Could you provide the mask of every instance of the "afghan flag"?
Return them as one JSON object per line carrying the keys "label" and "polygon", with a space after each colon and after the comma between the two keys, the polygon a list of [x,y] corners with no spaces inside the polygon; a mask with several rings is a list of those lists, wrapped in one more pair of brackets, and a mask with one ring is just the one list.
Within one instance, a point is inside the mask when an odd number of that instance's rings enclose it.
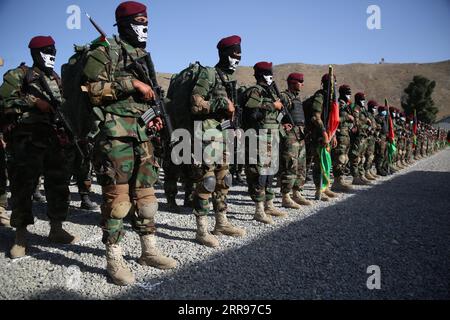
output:
{"label": "afghan flag", "polygon": [[106,37],[100,36],[100,37],[91,42],[91,46],[96,47],[102,46],[105,47],[109,47],[109,43]]}
{"label": "afghan flag", "polygon": [[387,147],[388,153],[388,158],[389,162],[392,162],[394,156],[397,151],[395,140],[395,135],[393,122],[389,109],[388,104],[386,98],[385,103],[386,107],[388,111],[388,124],[389,128],[387,137],[388,141]]}

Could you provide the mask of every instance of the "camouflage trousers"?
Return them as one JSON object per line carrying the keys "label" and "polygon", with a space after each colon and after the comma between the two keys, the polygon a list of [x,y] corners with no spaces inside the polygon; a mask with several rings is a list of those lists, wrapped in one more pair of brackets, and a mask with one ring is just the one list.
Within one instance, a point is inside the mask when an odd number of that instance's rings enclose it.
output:
{"label": "camouflage trousers", "polygon": [[387,146],[386,137],[382,137],[376,141],[375,148],[375,165],[377,169],[378,172],[383,171],[387,169],[387,164],[388,160],[386,156],[386,150]]}
{"label": "camouflage trousers", "polygon": [[340,177],[345,175],[345,167],[349,161],[350,141],[350,137],[346,131],[336,132],[337,143],[337,147],[331,150],[331,155],[332,159],[333,173],[334,177]]}
{"label": "camouflage trousers", "polygon": [[367,138],[360,135],[356,135],[352,140],[349,154],[350,162],[350,171],[352,176],[355,177],[363,176],[365,173],[364,166],[367,147]]}
{"label": "camouflage trousers", "polygon": [[313,167],[312,169],[313,181],[315,185],[316,189],[322,188],[321,187],[321,175],[322,175],[321,171],[321,167],[320,150],[322,146],[322,140],[321,138],[317,140],[313,140],[311,146],[312,146],[313,154]]}
{"label": "camouflage trousers", "polygon": [[158,205],[153,186],[157,180],[159,166],[155,159],[153,145],[149,142],[140,142],[130,137],[118,138],[100,137],[96,143],[94,150],[93,164],[96,172],[98,181],[102,188],[103,202],[101,208],[102,216],[103,242],[109,244],[119,243],[122,239],[124,234],[123,219],[130,213],[133,228],[140,236],[156,232],[155,217]]}
{"label": "camouflage trousers", "polygon": [[210,210],[210,199],[212,196],[213,209],[215,213],[227,211],[227,195],[232,183],[232,178],[230,173],[228,164],[194,164],[192,167],[192,177],[195,187],[193,198],[194,214],[199,215],[208,215]]}
{"label": "camouflage trousers", "polygon": [[375,156],[375,138],[371,136],[372,137],[368,137],[367,142],[367,147],[364,158],[365,160],[363,167],[365,171],[371,170],[372,168]]}
{"label": "camouflage trousers", "polygon": [[413,149],[413,144],[412,140],[408,139],[406,143],[405,154],[405,158],[404,160],[408,162],[411,161],[412,157]]}
{"label": "camouflage trousers", "polygon": [[12,208],[11,225],[16,228],[26,227],[27,225],[34,224],[34,218],[32,212],[32,195],[36,186],[36,182],[42,174],[44,177],[44,185],[47,202],[47,214],[50,221],[59,222],[65,221],[68,213],[69,203],[69,181],[70,175],[67,164],[66,150],[61,145],[57,137],[55,130],[51,126],[43,124],[34,124],[32,125],[21,125],[14,129],[7,146],[7,162],[11,193],[11,204]]}
{"label": "camouflage trousers", "polygon": [[289,193],[293,190],[298,191],[302,191],[306,180],[306,157],[305,140],[297,140],[297,139],[294,133],[290,132],[285,137],[281,139],[280,160],[281,193],[285,194]]}
{"label": "camouflage trousers", "polygon": [[6,158],[5,149],[1,147],[0,148],[0,215],[2,211],[4,212],[7,208],[7,184],[6,163]]}

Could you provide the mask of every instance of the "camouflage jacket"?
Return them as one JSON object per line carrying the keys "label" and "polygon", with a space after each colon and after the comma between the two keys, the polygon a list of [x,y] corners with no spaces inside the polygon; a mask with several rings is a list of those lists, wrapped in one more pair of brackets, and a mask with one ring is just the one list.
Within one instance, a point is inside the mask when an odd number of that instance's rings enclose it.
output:
{"label": "camouflage jacket", "polygon": [[47,83],[53,95],[59,102],[63,102],[62,97],[59,76],[54,72],[50,77],[36,67],[31,68],[22,66],[15,69],[9,70],[4,76],[4,81],[0,88],[0,97],[3,101],[3,112],[5,117],[15,118],[18,122],[26,124],[42,123],[47,124],[54,124],[54,116],[50,113],[43,113],[35,105],[38,99],[52,100],[42,87],[40,82],[42,77]]}
{"label": "camouflage jacket", "polygon": [[133,47],[118,37],[112,39],[108,39],[110,46],[106,47],[101,45],[92,50],[88,57],[83,71],[86,81],[83,90],[87,91],[91,102],[93,106],[100,107],[104,114],[104,120],[100,127],[102,134],[109,137],[131,137],[136,139],[141,142],[148,141],[148,137],[146,133],[146,128],[139,124],[138,119],[150,108],[149,104],[145,102],[141,99],[141,95],[133,86],[133,80],[140,80],[131,69],[132,62],[129,56],[133,57],[135,60],[143,59],[147,56],[147,52],[143,49]]}
{"label": "camouflage jacket", "polygon": [[354,109],[355,119],[357,126],[358,130],[356,134],[360,136],[360,137],[367,138],[369,135],[370,126],[368,123],[369,118],[369,114],[367,110],[356,105],[355,105]]}
{"label": "camouflage jacket", "polygon": [[214,68],[206,67],[201,69],[197,80],[192,91],[191,100],[191,111],[194,120],[201,121],[203,122],[203,130],[214,129],[220,129],[220,123],[224,120],[229,117],[226,113],[228,106],[228,99],[232,98],[228,96],[224,81],[229,82],[235,81],[234,77],[230,74],[222,71],[216,67]]}
{"label": "camouflage jacket", "polygon": [[244,106],[244,110],[246,122],[246,128],[280,130],[280,124],[277,120],[279,113],[274,107],[274,103],[277,99],[277,98],[271,88],[259,84],[251,87],[245,92],[245,96],[244,98],[246,102]]}
{"label": "camouflage jacket", "polygon": [[[302,101],[300,96],[300,92],[293,92],[289,90],[281,92],[280,99],[282,103],[289,111],[295,123],[296,120],[296,111],[298,118],[303,118],[302,125],[296,126],[293,130],[297,131],[296,132],[298,137],[304,137],[305,134],[304,130],[305,124],[304,117],[305,119],[304,111],[302,105]],[[285,133],[291,137],[295,137],[295,133],[291,130],[292,131]],[[282,119],[282,123],[287,123],[288,121],[287,117]],[[293,110],[296,103],[297,103],[299,108],[295,111]]]}
{"label": "camouflage jacket", "polygon": [[340,135],[349,135],[349,130],[353,127],[354,123],[350,116],[352,116],[352,110],[350,105],[344,101],[340,99],[339,102],[339,114],[340,120],[339,127],[337,133],[338,137]]}

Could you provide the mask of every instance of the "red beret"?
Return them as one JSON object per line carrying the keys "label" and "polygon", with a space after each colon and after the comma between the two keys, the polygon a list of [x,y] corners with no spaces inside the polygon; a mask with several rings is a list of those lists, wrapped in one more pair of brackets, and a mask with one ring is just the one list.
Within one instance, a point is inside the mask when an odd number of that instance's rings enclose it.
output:
{"label": "red beret", "polygon": [[346,92],[351,91],[351,89],[349,85],[345,84],[343,86],[342,84],[339,88],[339,92]]}
{"label": "red beret", "polygon": [[116,18],[116,22],[122,18],[139,14],[140,13],[146,13],[147,8],[145,5],[138,2],[132,1],[128,1],[121,3],[117,8],[115,14]]}
{"label": "red beret", "polygon": [[219,49],[220,50],[234,45],[241,44],[241,37],[237,36],[238,35],[235,35],[221,39],[217,45],[217,49]]}
{"label": "red beret", "polygon": [[272,63],[270,62],[259,62],[254,65],[254,70],[257,71],[272,71]]}
{"label": "red beret", "polygon": [[[324,83],[329,81],[329,74],[327,73],[323,75],[321,80],[323,84]],[[334,79],[336,82],[336,75],[334,75]]]}
{"label": "red beret", "polygon": [[33,38],[30,40],[28,47],[31,49],[41,48],[53,45],[55,44],[55,42],[51,36],[37,36]]}
{"label": "red beret", "polygon": [[360,100],[365,100],[365,94],[361,92],[359,92],[355,94],[355,100],[362,101]]}
{"label": "red beret", "polygon": [[368,107],[370,108],[374,108],[378,106],[378,103],[374,100],[370,100],[368,103]]}
{"label": "red beret", "polygon": [[290,82],[296,81],[300,82],[303,82],[304,80],[304,75],[301,73],[292,73],[288,76],[287,81]]}

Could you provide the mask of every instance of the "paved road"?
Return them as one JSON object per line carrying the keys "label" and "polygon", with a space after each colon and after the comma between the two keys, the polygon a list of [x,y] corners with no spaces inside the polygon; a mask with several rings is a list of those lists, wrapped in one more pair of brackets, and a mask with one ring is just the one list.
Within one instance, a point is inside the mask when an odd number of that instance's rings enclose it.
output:
{"label": "paved road", "polygon": [[[289,217],[281,220],[274,226],[262,226],[252,221],[253,205],[245,194],[245,187],[233,187],[230,197],[232,222],[247,228],[248,236],[243,239],[220,238],[221,249],[203,248],[194,242],[195,221],[187,210],[179,215],[166,213],[162,191],[157,191],[162,203],[158,220],[161,248],[179,261],[179,268],[166,272],[140,266],[135,261],[140,252],[138,237],[131,232],[127,234],[125,246],[126,256],[138,279],[137,285],[124,288],[115,287],[107,279],[105,271],[104,248],[100,241],[101,233],[97,226],[98,214],[74,210],[67,225],[70,230],[80,234],[84,242],[77,245],[61,247],[48,244],[45,238],[49,230],[42,205],[36,207],[38,219],[30,230],[33,234],[29,257],[13,261],[4,256],[13,240],[13,232],[7,229],[0,229],[0,299],[30,298],[51,299],[66,298],[103,299],[348,299],[450,299],[450,150],[447,149],[406,169],[392,177],[383,179],[370,187],[358,187],[354,194],[341,196],[329,204],[317,203],[312,207],[289,211]],[[366,285],[369,275],[366,270],[370,266],[379,266],[381,289],[369,290]],[[307,196],[313,196],[312,186],[307,184]]]}

